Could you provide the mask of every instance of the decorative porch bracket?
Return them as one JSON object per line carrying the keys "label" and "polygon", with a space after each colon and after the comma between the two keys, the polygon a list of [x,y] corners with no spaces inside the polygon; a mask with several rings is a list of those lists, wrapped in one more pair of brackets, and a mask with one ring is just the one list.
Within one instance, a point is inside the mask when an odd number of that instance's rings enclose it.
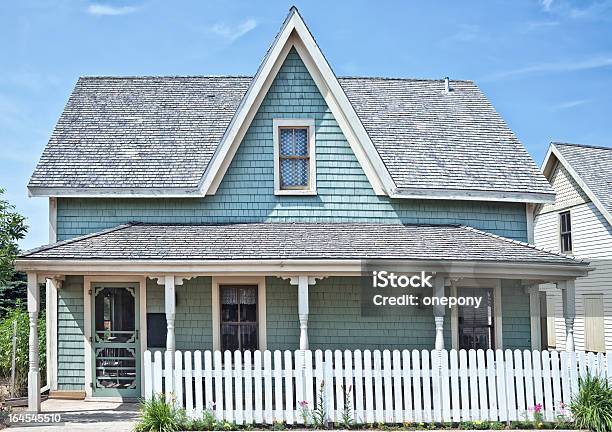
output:
{"label": "decorative porch bracket", "polygon": [[39,298],[38,277],[36,273],[27,273],[27,308],[29,315],[29,361],[28,384],[28,411],[35,413],[39,413],[41,408],[40,385],[39,354],[38,335],[38,330],[37,326],[39,307]]}
{"label": "decorative porch bracket", "polygon": [[300,275],[301,276],[289,277],[281,277],[284,279],[288,279],[291,285],[296,285],[298,288],[298,314],[300,329],[300,339],[299,344],[300,350],[309,350],[308,335],[308,326],[309,304],[309,285],[315,285],[318,279],[322,279],[325,277]]}
{"label": "decorative porch bracket", "polygon": [[564,314],[566,333],[566,351],[575,351],[574,336],[575,303],[575,282],[574,278],[569,280],[563,281],[557,283],[557,287],[562,290],[563,314]]}
{"label": "decorative porch bracket", "polygon": [[[439,304],[434,306],[435,336],[435,350],[444,350],[444,327],[445,307]],[[441,298],[445,296],[445,275],[437,273],[434,278],[434,291],[433,293],[434,297]]]}

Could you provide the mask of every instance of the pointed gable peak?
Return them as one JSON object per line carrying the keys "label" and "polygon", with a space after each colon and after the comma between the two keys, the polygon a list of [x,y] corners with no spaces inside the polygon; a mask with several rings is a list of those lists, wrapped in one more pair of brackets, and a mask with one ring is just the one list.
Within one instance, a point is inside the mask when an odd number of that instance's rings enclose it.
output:
{"label": "pointed gable peak", "polygon": [[337,122],[363,169],[375,193],[379,195],[391,195],[395,190],[395,185],[380,156],[339,83],[337,78],[296,7],[292,6],[279,31],[263,59],[249,87],[233,117],[200,182],[200,189],[203,194],[214,195],[254,117],[277,74],[291,49],[295,49],[303,62]]}

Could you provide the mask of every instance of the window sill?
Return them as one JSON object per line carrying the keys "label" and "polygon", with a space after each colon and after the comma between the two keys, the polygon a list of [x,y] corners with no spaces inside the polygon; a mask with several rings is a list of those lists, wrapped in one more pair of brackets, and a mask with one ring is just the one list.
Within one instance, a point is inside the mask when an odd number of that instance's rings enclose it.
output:
{"label": "window sill", "polygon": [[274,194],[278,196],[313,196],[317,195],[317,191],[315,190],[301,190],[297,189],[295,190],[275,190]]}

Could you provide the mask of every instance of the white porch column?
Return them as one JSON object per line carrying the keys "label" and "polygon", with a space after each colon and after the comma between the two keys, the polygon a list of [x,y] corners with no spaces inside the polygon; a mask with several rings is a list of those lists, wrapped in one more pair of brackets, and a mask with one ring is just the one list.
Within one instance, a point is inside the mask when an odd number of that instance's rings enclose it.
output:
{"label": "white porch column", "polygon": [[27,308],[29,315],[29,361],[28,384],[28,411],[37,413],[40,412],[41,397],[40,396],[40,382],[39,359],[38,331],[37,326],[39,307],[39,290],[37,277],[37,273],[27,273]]}
{"label": "white porch column", "polygon": [[317,279],[322,279],[322,276],[315,276],[299,275],[301,276],[289,277],[281,277],[284,279],[289,279],[289,283],[292,285],[297,286],[298,290],[298,315],[300,330],[300,337],[299,344],[300,350],[309,350],[308,333],[309,299],[309,286],[316,284]]}
{"label": "white porch column", "polygon": [[165,311],[167,327],[166,350],[172,353],[172,358],[174,358],[175,344],[175,316],[176,312],[175,281],[174,275],[166,275],[165,278]]}
{"label": "white porch column", "polygon": [[300,350],[308,350],[309,345],[308,340],[308,326],[309,304],[309,280],[308,276],[298,276],[298,314],[300,326],[300,340],[299,342]]}
{"label": "white porch column", "polygon": [[574,338],[574,330],[575,308],[575,280],[568,280],[559,283],[558,285],[562,292],[563,312],[565,321],[566,335],[566,351],[575,351]]}
{"label": "white porch column", "polygon": [[[441,305],[434,305],[435,336],[435,350],[444,350],[444,333],[443,335],[444,323],[445,307]],[[444,297],[445,279],[444,275],[436,274],[434,281],[434,289],[433,296],[439,298]]]}

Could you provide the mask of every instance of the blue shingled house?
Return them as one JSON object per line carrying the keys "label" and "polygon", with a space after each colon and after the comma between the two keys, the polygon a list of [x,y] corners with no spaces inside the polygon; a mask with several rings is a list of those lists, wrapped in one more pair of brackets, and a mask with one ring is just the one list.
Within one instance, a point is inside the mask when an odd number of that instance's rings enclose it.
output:
{"label": "blue shingled house", "polygon": [[[292,8],[254,76],[80,77],[27,186],[31,196],[49,199],[50,244],[21,254],[16,266],[27,273],[32,332],[36,332],[37,287],[46,282],[48,382],[52,396],[135,397],[141,395],[142,354],[146,349],[195,350],[458,348],[540,348],[539,283],[554,282],[563,291],[568,337],[571,341],[574,279],[587,273],[589,263],[530,245],[534,205],[554,202],[554,191],[510,129],[472,80],[337,77],[296,9]],[[486,303],[481,309],[419,307],[400,315],[369,316],[362,313],[361,277],[364,261],[373,260],[435,275],[435,295],[479,295]],[[40,383],[37,346],[31,345],[30,408],[37,409]]]}

